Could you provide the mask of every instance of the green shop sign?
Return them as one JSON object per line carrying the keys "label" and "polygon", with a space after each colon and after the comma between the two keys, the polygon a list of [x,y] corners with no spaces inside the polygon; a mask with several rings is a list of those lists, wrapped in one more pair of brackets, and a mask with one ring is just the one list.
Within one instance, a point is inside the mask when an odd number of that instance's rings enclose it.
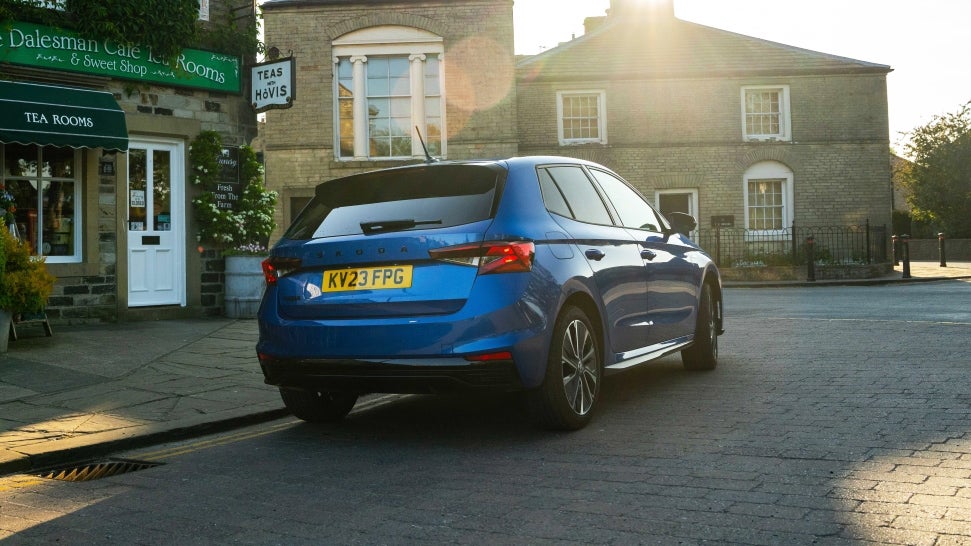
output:
{"label": "green shop sign", "polygon": [[100,41],[81,37],[73,31],[21,22],[7,21],[0,24],[0,62],[50,69],[77,72],[157,84],[204,89],[237,94],[241,92],[241,80],[240,61],[238,57],[200,50],[184,48],[173,66],[155,57],[149,49],[144,47],[119,45],[109,40]]}

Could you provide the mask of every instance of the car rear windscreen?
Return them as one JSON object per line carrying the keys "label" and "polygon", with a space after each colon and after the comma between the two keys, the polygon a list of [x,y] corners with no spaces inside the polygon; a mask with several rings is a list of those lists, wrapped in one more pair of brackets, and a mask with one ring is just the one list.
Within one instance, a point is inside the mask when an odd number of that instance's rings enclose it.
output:
{"label": "car rear windscreen", "polygon": [[315,196],[294,221],[284,236],[289,239],[306,239],[361,234],[369,235],[382,232],[455,226],[480,221],[491,217],[496,206],[503,170],[495,165],[445,165],[441,164],[372,172],[334,180],[317,185]]}

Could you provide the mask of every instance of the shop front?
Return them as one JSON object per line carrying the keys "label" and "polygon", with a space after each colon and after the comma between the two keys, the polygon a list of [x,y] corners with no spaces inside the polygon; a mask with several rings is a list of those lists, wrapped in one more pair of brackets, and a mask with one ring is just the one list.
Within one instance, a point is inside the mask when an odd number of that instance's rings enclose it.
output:
{"label": "shop front", "polygon": [[13,220],[7,227],[19,237],[29,243],[34,255],[45,257],[49,264],[81,262],[85,216],[79,206],[83,201],[84,171],[85,155],[91,150],[125,152],[129,146],[125,115],[110,93],[49,85],[0,81],[0,160],[3,164],[2,183],[5,189],[14,199]]}
{"label": "shop front", "polygon": [[14,198],[12,220],[7,227],[29,245],[34,256],[42,257],[57,281],[47,306],[47,316],[55,323],[170,318],[221,314],[222,271],[218,256],[198,245],[190,201],[200,190],[191,183],[188,148],[191,140],[203,130],[218,131],[229,145],[245,144],[257,134],[255,114],[242,94],[241,62],[239,57],[185,48],[174,67],[153,57],[147,49],[83,39],[69,30],[9,20],[0,27],[0,75],[0,115],[0,184]]}

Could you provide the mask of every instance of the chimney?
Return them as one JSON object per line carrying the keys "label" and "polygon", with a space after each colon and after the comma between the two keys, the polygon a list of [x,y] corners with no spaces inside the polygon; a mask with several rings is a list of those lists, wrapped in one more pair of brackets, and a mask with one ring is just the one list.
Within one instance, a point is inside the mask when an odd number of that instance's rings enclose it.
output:
{"label": "chimney", "polygon": [[603,26],[606,21],[606,16],[592,16],[584,19],[584,34],[588,34],[599,28]]}
{"label": "chimney", "polygon": [[674,19],[674,9],[673,4],[674,0],[610,0],[610,8],[608,13],[608,17],[629,19],[634,18],[655,22],[665,21]]}

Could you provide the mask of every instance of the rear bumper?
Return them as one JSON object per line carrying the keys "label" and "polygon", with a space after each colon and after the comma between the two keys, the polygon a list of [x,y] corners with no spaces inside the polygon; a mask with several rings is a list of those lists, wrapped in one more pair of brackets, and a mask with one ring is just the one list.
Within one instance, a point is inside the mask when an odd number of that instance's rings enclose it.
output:
{"label": "rear bumper", "polygon": [[507,360],[484,362],[471,362],[456,358],[373,360],[333,359],[288,359],[262,356],[260,361],[266,384],[287,388],[320,390],[325,392],[436,393],[488,390],[508,391],[521,390],[523,386],[513,361]]}

